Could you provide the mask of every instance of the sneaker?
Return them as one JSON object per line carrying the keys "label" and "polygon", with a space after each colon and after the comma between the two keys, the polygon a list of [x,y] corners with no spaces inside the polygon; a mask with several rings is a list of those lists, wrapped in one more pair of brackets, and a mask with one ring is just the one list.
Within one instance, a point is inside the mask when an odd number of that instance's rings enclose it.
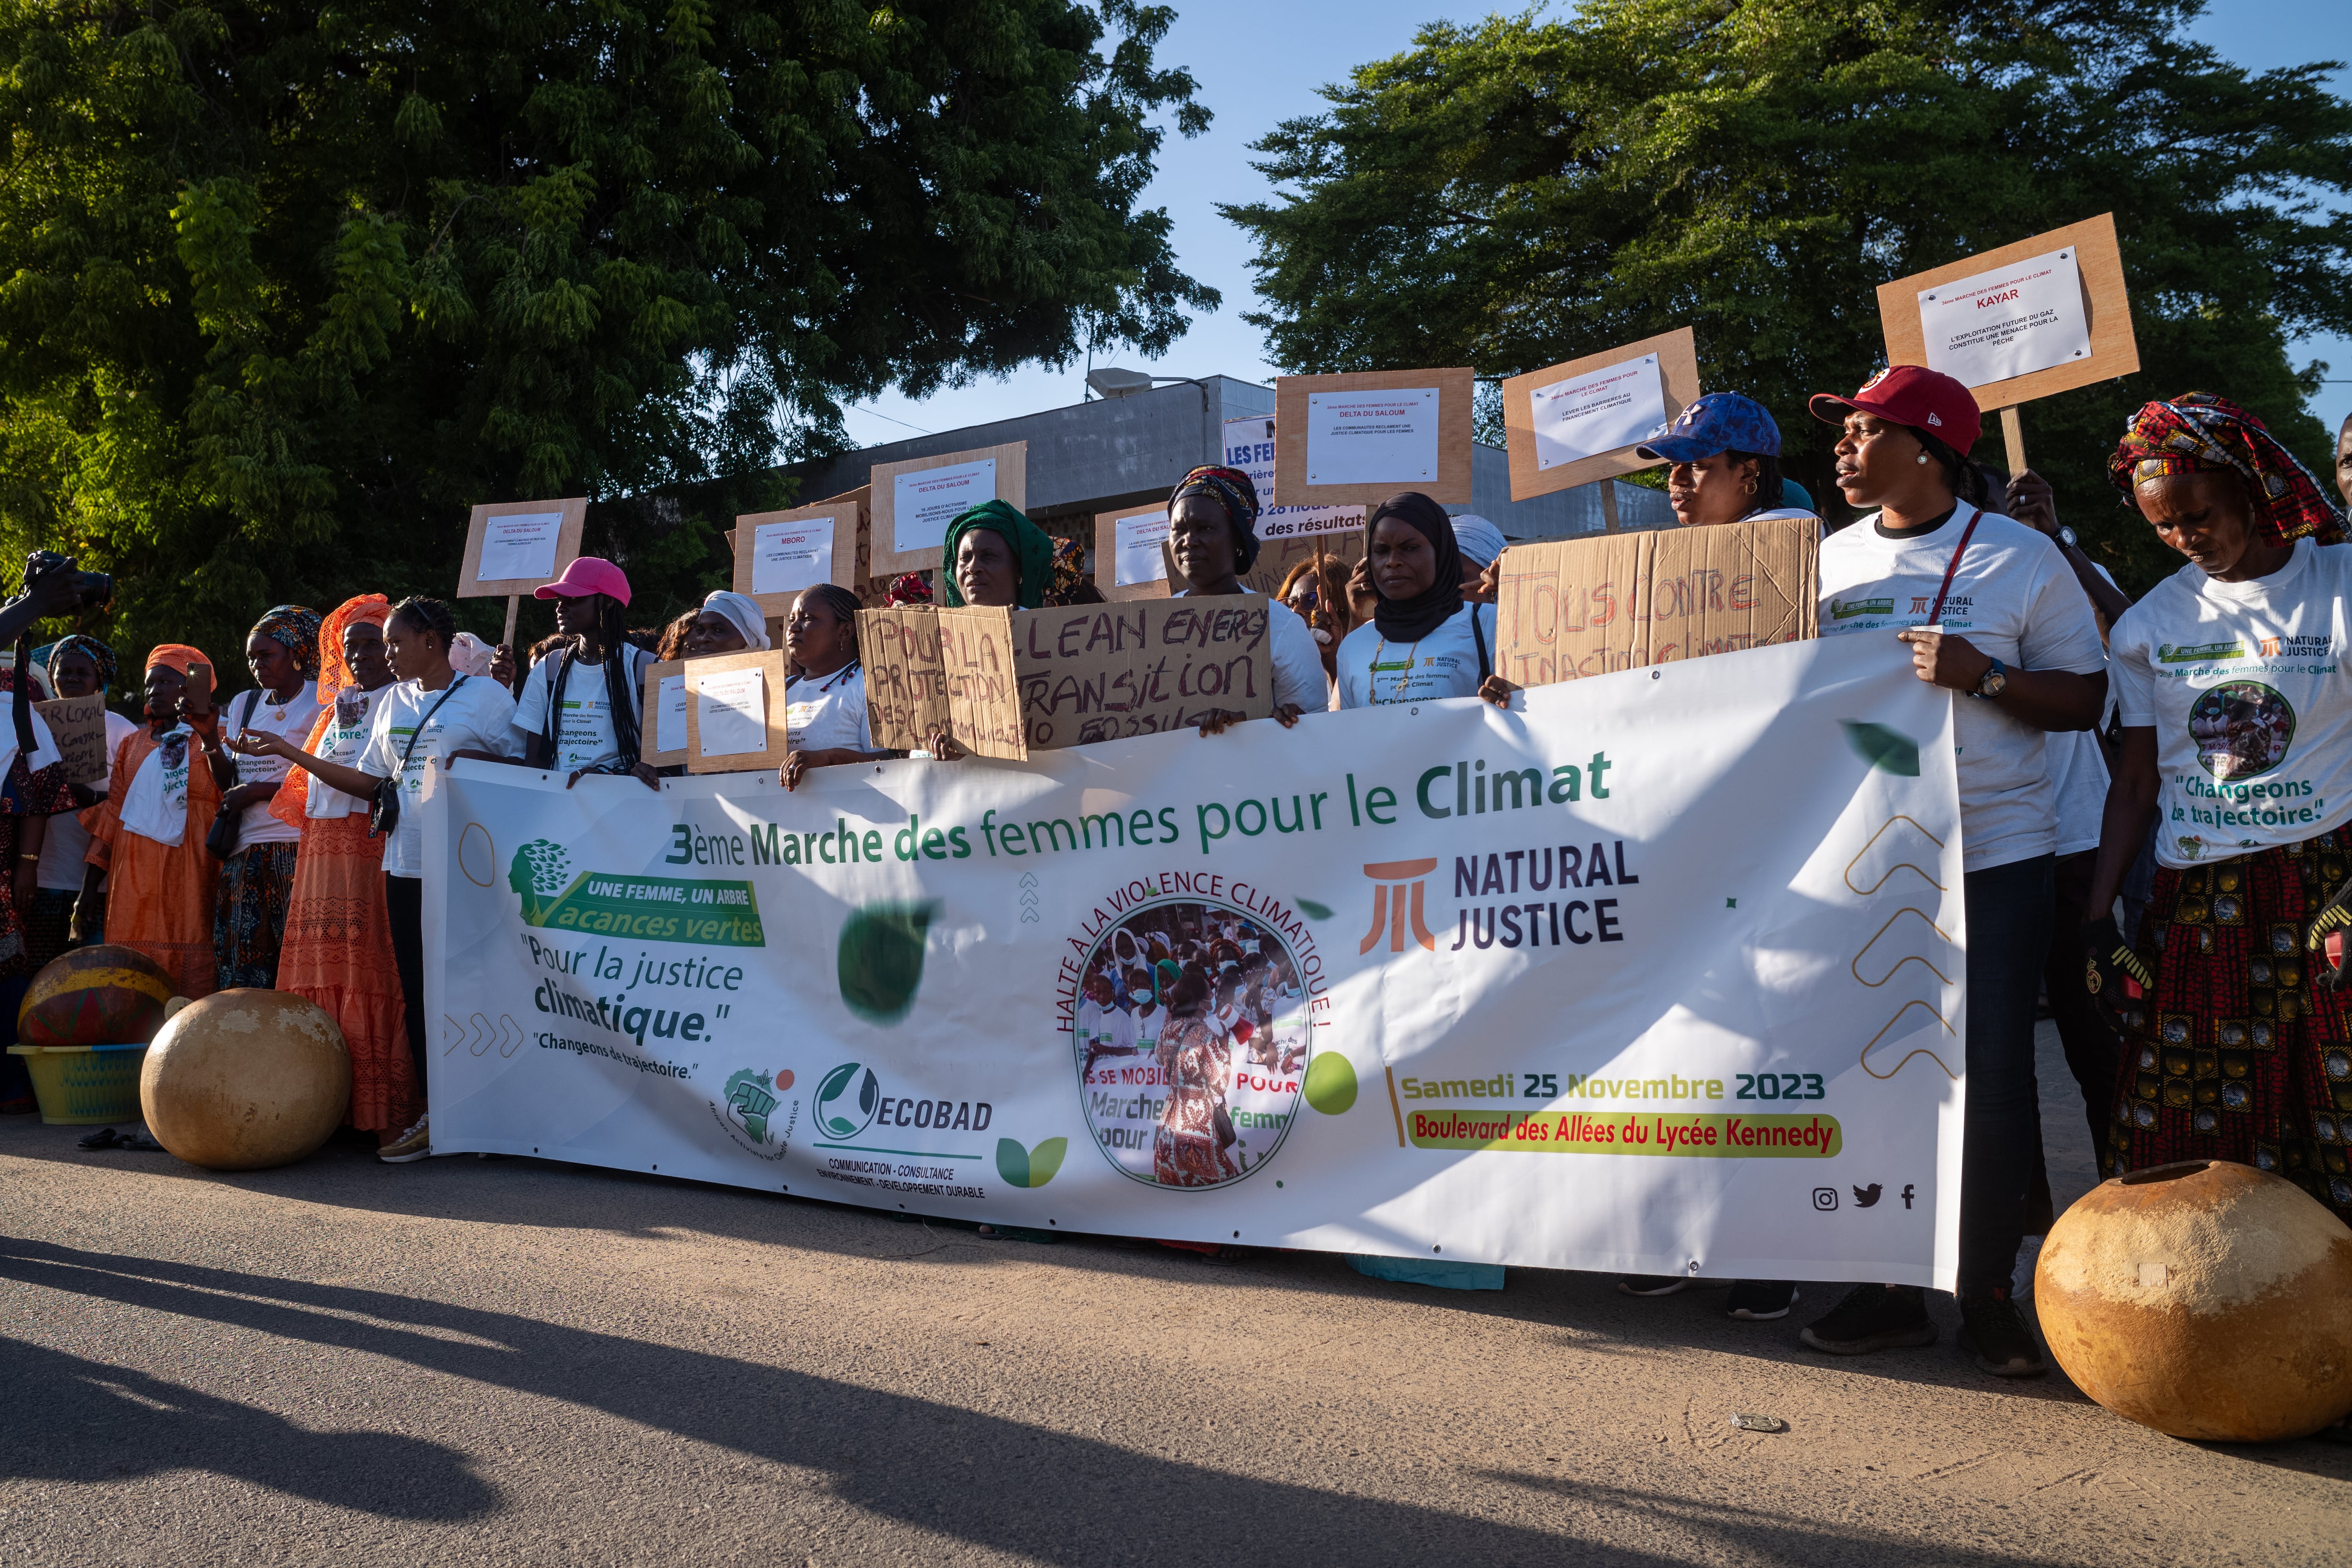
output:
{"label": "sneaker", "polygon": [[1744,1321],[1773,1321],[1786,1316],[1801,1295],[1794,1282],[1742,1280],[1735,1285],[1727,1304],[1727,1316]]}
{"label": "sneaker", "polygon": [[1811,1347],[1833,1354],[1858,1355],[1894,1348],[1928,1345],[1937,1340],[1937,1328],[1927,1316],[1922,1298],[1916,1290],[1871,1283],[1854,1288],[1832,1311],[1801,1331],[1800,1339]]}
{"label": "sneaker", "polygon": [[386,1163],[410,1163],[426,1158],[431,1152],[428,1116],[422,1117],[397,1140],[382,1147],[378,1152],[380,1161]]}
{"label": "sneaker", "polygon": [[1958,1335],[1958,1344],[1982,1372],[2000,1377],[2037,1377],[2045,1374],[2048,1366],[2016,1302],[2003,1290],[1986,1297],[1960,1299],[1959,1304],[1963,1321]]}
{"label": "sneaker", "polygon": [[1675,1294],[1689,1288],[1693,1282],[1685,1276],[1627,1276],[1618,1279],[1617,1288],[1621,1293],[1637,1297],[1662,1297]]}

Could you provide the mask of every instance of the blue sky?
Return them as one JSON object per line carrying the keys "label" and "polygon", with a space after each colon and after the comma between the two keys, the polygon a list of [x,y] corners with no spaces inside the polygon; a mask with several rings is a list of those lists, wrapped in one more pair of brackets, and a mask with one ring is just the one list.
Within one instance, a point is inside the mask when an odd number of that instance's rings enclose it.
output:
{"label": "blue sky", "polygon": [[[1512,5],[1445,4],[1443,0],[1348,0],[1348,4],[1268,4],[1264,0],[1174,0],[1179,17],[1159,52],[1161,61],[1190,66],[1215,118],[1209,132],[1191,141],[1170,135],[1144,205],[1170,210],[1180,265],[1223,293],[1222,309],[1201,315],[1160,363],[1113,350],[1114,363],[1157,374],[1189,376],[1220,374],[1264,383],[1272,378],[1260,333],[1240,319],[1254,304],[1248,237],[1216,214],[1215,204],[1256,199],[1268,185],[1250,166],[1249,144],[1283,121],[1319,111],[1318,86],[1343,79],[1354,66],[1402,51],[1422,22],[1441,19],[1470,20]],[[943,430],[1080,401],[1082,361],[1064,370],[1032,366],[1003,381],[986,380],[916,403],[894,394],[845,416],[847,433],[859,445],[877,445],[921,430]],[[2352,54],[2342,0],[2216,0],[2191,31],[2227,57],[2254,70]],[[2314,339],[2298,346],[2296,360],[2328,359],[2331,377],[2352,378],[2352,341]],[[2352,379],[2324,386],[2313,407],[2332,429],[2352,408]],[[2338,72],[2336,91],[2352,96],[2352,72]]]}

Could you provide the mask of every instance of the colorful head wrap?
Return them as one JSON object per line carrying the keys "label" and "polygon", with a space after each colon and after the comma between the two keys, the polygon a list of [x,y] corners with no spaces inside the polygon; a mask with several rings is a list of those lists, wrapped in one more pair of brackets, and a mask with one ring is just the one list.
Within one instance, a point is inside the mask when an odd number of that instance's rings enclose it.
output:
{"label": "colorful head wrap", "polygon": [[885,605],[893,607],[915,605],[928,605],[933,602],[932,589],[920,573],[907,573],[899,576],[891,583],[885,597]]}
{"label": "colorful head wrap", "polygon": [[151,669],[161,664],[165,664],[184,674],[193,667],[200,668],[205,672],[205,689],[209,691],[216,687],[216,676],[211,660],[200,650],[191,646],[167,643],[156,645],[148,656],[142,670]]}
{"label": "colorful head wrap", "polygon": [[2256,416],[2231,402],[2210,394],[2189,393],[2169,401],[2147,403],[2133,416],[2109,465],[2110,479],[2127,499],[2137,484],[2170,475],[2228,469],[2244,479],[2259,529],[2268,542],[2282,544],[2307,536],[2325,545],[2344,540],[2347,521],[2317,481]]}
{"label": "colorful head wrap", "polygon": [[1211,465],[1194,468],[1184,476],[1171,493],[1169,507],[1171,517],[1177,504],[1189,496],[1204,495],[1217,500],[1225,511],[1234,535],[1237,574],[1246,574],[1252,567],[1260,544],[1254,530],[1261,509],[1253,481],[1245,472],[1233,468]]}
{"label": "colorful head wrap", "polygon": [[1042,608],[1050,577],[1053,540],[1009,502],[993,499],[961,512],[950,523],[946,534],[940,587],[940,603],[953,608],[965,604],[956,579],[955,566],[962,536],[975,530],[992,531],[1005,539],[1019,567],[1018,607]]}
{"label": "colorful head wrap", "polygon": [[94,638],[82,634],[72,634],[34,652],[33,658],[44,671],[52,670],[55,659],[68,653],[79,651],[90,658],[97,668],[100,679],[101,689],[111,688],[118,673],[118,659],[110,647]]}
{"label": "colorful head wrap", "polygon": [[319,625],[316,640],[320,660],[317,679],[320,702],[331,707],[335,692],[358,682],[345,658],[343,648],[345,632],[353,624],[368,624],[382,628],[391,616],[392,605],[384,595],[371,594],[352,598],[331,611]]}
{"label": "colorful head wrap", "polygon": [[297,673],[306,680],[316,680],[320,668],[320,637],[322,621],[318,613],[305,606],[283,604],[266,612],[248,635],[267,637],[287,647],[293,655]]}
{"label": "colorful head wrap", "polygon": [[1085,544],[1077,538],[1061,538],[1054,541],[1051,564],[1052,579],[1048,593],[1048,602],[1058,605],[1070,603],[1069,596],[1085,584],[1087,580],[1083,566]]}

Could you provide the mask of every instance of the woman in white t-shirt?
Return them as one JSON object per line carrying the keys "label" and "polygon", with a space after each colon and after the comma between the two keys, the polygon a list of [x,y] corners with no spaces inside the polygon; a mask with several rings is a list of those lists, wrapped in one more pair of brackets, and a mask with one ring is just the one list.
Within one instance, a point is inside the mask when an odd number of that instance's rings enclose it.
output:
{"label": "woman in white t-shirt", "polygon": [[659,789],[659,772],[642,763],[644,676],[654,657],[628,640],[624,613],[633,595],[625,574],[611,561],[583,556],[576,559],[560,580],[535,590],[536,598],[554,601],[558,636],[569,640],[532,668],[515,703],[514,719],[522,765],[564,773],[570,787],[585,773],[632,774],[651,789]]}
{"label": "woman in white t-shirt", "polygon": [[858,604],[854,595],[835,584],[821,584],[801,593],[784,632],[791,662],[803,672],[784,688],[790,753],[779,772],[780,782],[791,791],[811,768],[880,760],[892,754],[873,747],[868,717],[864,668],[859,656],[856,618]]}
{"label": "woman in white t-shirt", "polygon": [[[1265,600],[1274,705],[1271,717],[1286,728],[1294,727],[1303,713],[1328,709],[1329,689],[1319,646],[1311,629],[1291,606],[1278,598],[1253,594],[1240,580],[1253,566],[1260,545],[1255,531],[1260,509],[1253,480],[1238,468],[1205,465],[1189,471],[1171,493],[1169,551],[1189,585],[1176,596],[1254,596]],[[1211,711],[1198,726],[1203,735],[1222,732],[1238,717],[1225,711]]]}
{"label": "woman in white t-shirt", "polygon": [[[299,847],[299,830],[272,814],[270,805],[290,768],[281,758],[205,749],[205,756],[222,795],[217,816],[237,817],[236,848],[221,864],[215,897],[215,940],[219,987],[274,988]],[[226,731],[269,732],[299,746],[318,721],[319,614],[304,606],[286,605],[269,610],[248,634],[246,658],[256,683],[251,690],[220,703]]]}
{"label": "woman in white t-shirt", "polygon": [[2110,1175],[2182,1160],[2221,1160],[2251,1164],[2294,1182],[2344,1219],[2352,1220],[2352,999],[2339,987],[2352,914],[2352,695],[2343,668],[2352,639],[2352,549],[2342,548],[2346,521],[2319,485],[2252,414],[2207,394],[2143,405],[2111,461],[2110,474],[2168,546],[2189,561],[2121,617],[2111,635],[2123,730],[2122,757],[2110,790],[2088,909],[2108,911],[2153,821],[2158,868],[2137,943],[2127,943],[2108,913],[2084,929],[2094,992],[2126,1036],[2103,1169]]}
{"label": "woman in white t-shirt", "polygon": [[[73,811],[47,817],[36,872],[37,889],[25,912],[26,936],[34,972],[85,939],[95,940],[104,927],[104,876],[86,902],[82,898],[90,834]],[[113,681],[117,667],[113,650],[93,638],[76,633],[34,653],[54,694],[60,698],[101,697]],[[103,714],[107,759],[139,728],[133,721],[109,709]],[[90,805],[106,797],[107,779],[78,781],[77,799]]]}
{"label": "woman in white t-shirt", "polygon": [[[280,756],[331,789],[365,804],[383,780],[398,779],[399,817],[383,848],[384,893],[404,1005],[404,1024],[420,1098],[428,1082],[421,921],[423,863],[421,799],[426,771],[470,755],[509,761],[520,748],[512,697],[493,679],[456,675],[446,655],[457,630],[449,608],[440,601],[411,597],[394,608],[384,626],[385,650],[397,683],[374,694],[367,740],[350,763],[311,754],[267,731],[247,731],[231,743],[242,754]],[[379,1152],[385,1163],[405,1163],[430,1154],[429,1117],[420,1114],[415,1124]]]}
{"label": "woman in white t-shirt", "polygon": [[1339,704],[1343,710],[1476,695],[1494,674],[1496,606],[1463,600],[1464,565],[1454,531],[1442,506],[1423,493],[1407,491],[1383,500],[1367,519],[1365,574],[1377,596],[1373,616],[1343,639],[1337,658]]}
{"label": "woman in white t-shirt", "polygon": [[[1822,634],[1890,637],[1907,643],[1918,678],[1953,691],[1968,945],[1965,1056],[1967,1081],[1957,1289],[1963,1322],[1959,1342],[1979,1369],[2001,1376],[2040,1375],[2047,1366],[2010,1292],[2039,1150],[2032,1032],[2052,918],[2054,816],[2042,736],[2096,723],[2106,685],[2105,653],[2089,603],[2057,549],[2039,531],[1986,509],[1980,473],[1965,460],[1982,426],[1973,395],[1955,379],[1918,366],[1894,366],[1849,398],[1822,394],[1811,401],[1816,416],[1841,426],[1836,479],[1848,504],[1875,510],[1822,542],[1819,557]],[[1865,1284],[1800,1335],[1814,1348],[1845,1355],[1934,1342],[1937,1331],[1915,1288]]]}

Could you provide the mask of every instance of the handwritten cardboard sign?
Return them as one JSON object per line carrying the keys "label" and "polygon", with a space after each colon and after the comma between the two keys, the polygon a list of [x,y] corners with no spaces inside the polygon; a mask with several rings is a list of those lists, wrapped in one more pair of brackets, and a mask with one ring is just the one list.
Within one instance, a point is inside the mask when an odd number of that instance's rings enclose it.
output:
{"label": "handwritten cardboard sign", "polygon": [[1514,547],[1505,555],[1498,595],[1496,671],[1515,685],[1528,687],[1817,637],[1819,521],[1806,517],[1639,532]]}
{"label": "handwritten cardboard sign", "polygon": [[1267,602],[1245,595],[1182,600],[1149,600],[1019,611],[974,609],[865,612],[860,615],[861,652],[866,662],[869,721],[877,746],[913,750],[943,728],[968,752],[1018,760],[1032,752],[1193,727],[1217,711],[1265,718],[1274,707]]}
{"label": "handwritten cardboard sign", "polygon": [[96,693],[81,697],[56,699],[34,702],[34,709],[47,725],[68,779],[103,789],[108,783],[111,762],[107,746],[103,693]]}

